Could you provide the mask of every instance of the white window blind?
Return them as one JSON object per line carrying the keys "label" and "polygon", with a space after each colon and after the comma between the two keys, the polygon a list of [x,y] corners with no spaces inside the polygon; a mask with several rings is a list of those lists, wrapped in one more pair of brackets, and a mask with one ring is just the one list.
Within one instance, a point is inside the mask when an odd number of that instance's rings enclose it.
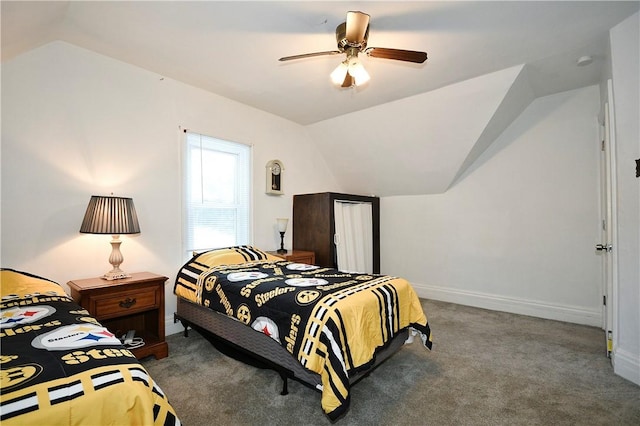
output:
{"label": "white window blind", "polygon": [[247,145],[226,141],[186,131],[183,173],[184,179],[184,248],[188,257],[195,251],[246,244],[250,244],[251,232],[251,147]]}

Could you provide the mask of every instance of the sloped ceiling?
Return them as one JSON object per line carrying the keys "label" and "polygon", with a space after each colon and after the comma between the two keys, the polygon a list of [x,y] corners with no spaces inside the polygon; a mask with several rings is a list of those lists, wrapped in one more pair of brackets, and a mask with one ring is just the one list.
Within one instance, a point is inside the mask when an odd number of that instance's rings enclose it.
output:
{"label": "sloped ceiling", "polygon": [[[508,96],[523,71],[524,66],[517,66],[418,95],[348,114],[308,126],[309,132],[333,167],[334,172],[339,181],[347,183],[346,191],[358,193],[380,195],[412,195],[444,192],[451,184],[468,157],[472,153],[491,122],[500,121],[498,134],[510,120],[497,120],[500,105]],[[515,112],[516,116],[531,99],[523,101],[518,109],[509,111],[509,117]]]}
{"label": "sloped ceiling", "polygon": [[[383,195],[443,192],[456,180],[531,98],[594,84],[600,80],[607,57],[608,30],[640,8],[638,1],[504,1],[383,1],[361,2],[319,1],[258,1],[254,2],[182,1],[55,1],[33,2],[2,0],[2,61],[52,41],[61,40],[218,94],[309,127],[309,133],[327,157],[327,162],[350,191]],[[336,89],[327,77],[341,59],[331,56],[281,63],[276,60],[282,56],[335,49],[335,26],[344,21],[347,11],[356,9],[371,14],[369,45],[428,51],[429,60],[420,65],[363,57],[362,62],[373,78],[366,86],[355,89]],[[576,67],[575,60],[582,55],[591,55],[595,61],[589,67]],[[381,171],[391,178],[380,178]]]}

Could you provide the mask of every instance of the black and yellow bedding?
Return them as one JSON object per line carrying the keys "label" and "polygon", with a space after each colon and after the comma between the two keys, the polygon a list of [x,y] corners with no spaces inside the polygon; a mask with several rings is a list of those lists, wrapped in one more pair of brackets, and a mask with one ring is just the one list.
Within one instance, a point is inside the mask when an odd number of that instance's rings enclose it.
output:
{"label": "black and yellow bedding", "polygon": [[307,369],[320,375],[322,379],[322,408],[331,420],[336,419],[345,412],[349,404],[349,375],[367,368],[374,362],[376,352],[384,347],[401,330],[409,328],[413,335],[419,334],[425,347],[431,348],[431,335],[430,328],[416,293],[406,280],[390,276],[347,273],[332,269],[286,261],[252,247],[243,246],[206,252],[195,256],[180,269],[176,282],[175,292],[178,296],[226,314],[269,336],[278,342]]}
{"label": "black and yellow bedding", "polygon": [[0,312],[1,376],[0,422],[3,426],[24,425],[180,425],[176,413],[161,390],[130,351],[125,348],[116,337],[67,296],[59,285],[46,279],[22,272],[2,268],[0,272],[1,301]]}

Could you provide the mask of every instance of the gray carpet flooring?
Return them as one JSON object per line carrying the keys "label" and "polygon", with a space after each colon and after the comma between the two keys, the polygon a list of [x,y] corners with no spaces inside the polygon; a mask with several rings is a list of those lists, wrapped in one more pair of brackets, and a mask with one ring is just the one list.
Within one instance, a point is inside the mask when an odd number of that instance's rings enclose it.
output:
{"label": "gray carpet flooring", "polygon": [[[352,388],[350,410],[336,424],[345,425],[640,425],[640,387],[615,375],[606,354],[602,329],[433,301],[422,301],[434,335],[433,351],[426,350],[418,341],[404,347],[376,370]],[[169,398],[184,425],[331,425],[320,406],[320,393],[294,381],[289,381],[289,395],[280,396],[281,380],[276,372],[247,365],[222,354],[197,332],[191,331],[187,339],[180,334],[168,336],[169,357],[161,360],[149,358],[142,362]]]}

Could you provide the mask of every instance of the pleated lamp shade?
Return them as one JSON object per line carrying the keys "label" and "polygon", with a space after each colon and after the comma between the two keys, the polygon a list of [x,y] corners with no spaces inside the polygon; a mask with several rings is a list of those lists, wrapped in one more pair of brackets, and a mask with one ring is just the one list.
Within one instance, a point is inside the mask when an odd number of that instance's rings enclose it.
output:
{"label": "pleated lamp shade", "polygon": [[140,233],[140,229],[134,204],[132,198],[109,196],[92,196],[90,200],[80,229],[80,233],[121,235],[119,234],[133,234]]}
{"label": "pleated lamp shade", "polygon": [[111,242],[112,250],[109,261],[113,268],[112,270],[104,274],[103,278],[109,280],[116,280],[130,277],[130,275],[118,268],[123,261],[123,257],[120,251],[120,243],[119,234],[135,234],[140,233],[140,229],[136,212],[132,198],[117,197],[111,196],[92,196],[90,200],[80,229],[80,233],[100,234],[109,234],[113,237]]}

